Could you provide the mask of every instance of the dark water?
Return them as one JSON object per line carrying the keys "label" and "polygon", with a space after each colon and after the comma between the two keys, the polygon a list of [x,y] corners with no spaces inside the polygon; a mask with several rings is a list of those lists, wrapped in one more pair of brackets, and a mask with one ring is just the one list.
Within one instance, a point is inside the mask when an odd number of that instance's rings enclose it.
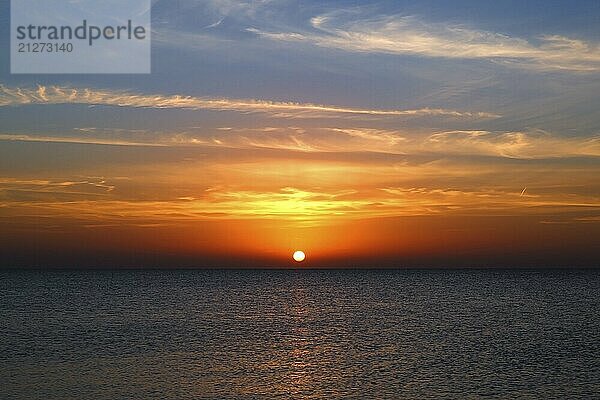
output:
{"label": "dark water", "polygon": [[585,399],[600,398],[600,271],[172,271],[124,272],[0,272],[0,399],[72,399],[323,398],[327,399],[440,398],[549,398]]}

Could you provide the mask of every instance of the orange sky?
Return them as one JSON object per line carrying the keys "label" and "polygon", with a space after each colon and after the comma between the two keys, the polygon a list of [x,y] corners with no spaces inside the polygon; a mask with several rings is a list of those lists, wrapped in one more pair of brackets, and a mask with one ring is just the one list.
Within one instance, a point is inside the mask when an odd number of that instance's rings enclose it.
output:
{"label": "orange sky", "polygon": [[[292,266],[291,253],[300,248],[309,256],[304,266],[469,266],[520,263],[524,266],[569,262],[585,264],[598,254],[593,245],[598,235],[595,198],[586,190],[595,180],[580,164],[566,161],[506,160],[490,164],[488,160],[469,157],[416,157],[355,153],[319,153],[275,149],[246,150],[185,147],[163,149],[74,144],[8,144],[24,166],[33,146],[61,154],[61,159],[45,162],[28,176],[0,180],[3,191],[1,232],[5,249],[15,263],[43,265],[83,264],[87,266],[149,266],[158,265],[205,266]],[[104,165],[103,157],[111,157],[112,163]],[[86,157],[101,161],[90,163]]]}

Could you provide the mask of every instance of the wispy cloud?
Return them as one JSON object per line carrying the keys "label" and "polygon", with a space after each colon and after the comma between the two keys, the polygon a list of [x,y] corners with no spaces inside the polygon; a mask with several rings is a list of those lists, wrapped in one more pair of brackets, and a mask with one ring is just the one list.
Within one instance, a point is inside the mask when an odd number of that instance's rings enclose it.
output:
{"label": "wispy cloud", "polygon": [[[77,195],[85,195],[89,197],[57,199],[55,194],[68,195],[67,191],[55,188],[51,183],[21,182],[27,188],[38,186],[46,188],[36,194],[46,196],[36,200],[8,199],[3,202],[6,208],[4,218],[15,215],[31,217],[74,218],[89,224],[105,223],[136,224],[142,221],[147,224],[188,222],[217,219],[285,219],[299,224],[332,221],[336,218],[349,219],[426,215],[517,215],[535,214],[544,215],[550,212],[585,210],[591,213],[599,208],[597,198],[565,196],[559,194],[522,197],[518,191],[507,191],[487,189],[467,190],[448,188],[400,187],[386,187],[376,190],[303,189],[291,187],[260,191],[248,189],[221,188],[209,191],[202,197],[182,197],[170,200],[136,200],[96,197],[98,193],[70,192]],[[88,184],[84,182],[72,185]],[[588,222],[598,222],[594,219]]]}
{"label": "wispy cloud", "polygon": [[69,137],[47,136],[42,136],[18,134],[0,134],[0,141],[10,141],[33,142],[58,143],[87,144],[121,146],[165,146],[165,144],[148,142],[136,142],[124,140],[104,139],[96,137]]}
{"label": "wispy cloud", "polygon": [[18,134],[0,133],[0,141],[14,141],[126,146],[174,147],[179,146],[204,146],[220,148],[243,149],[257,148],[312,153],[376,153],[408,156],[433,155],[440,157],[468,155],[521,159],[535,159],[577,157],[600,157],[600,135],[571,137],[538,130],[512,131],[457,130],[429,133],[407,130],[391,130],[362,127],[268,127],[259,128],[224,127],[213,129],[198,128],[179,131],[142,131],[138,130],[81,128],[76,130],[69,136],[54,136],[46,133],[34,134]]}
{"label": "wispy cloud", "polygon": [[[99,177],[86,177],[82,179],[74,180],[46,179],[29,179],[7,178],[0,177],[0,197],[6,197],[6,191],[20,193],[35,194],[47,196],[66,195],[94,196],[105,195],[113,191],[115,188],[114,184],[109,184],[106,179]],[[48,200],[48,196],[43,199]]]}
{"label": "wispy cloud", "polygon": [[305,103],[271,101],[252,99],[248,100],[186,96],[180,95],[157,95],[139,94],[123,91],[107,90],[84,88],[84,89],[53,86],[39,86],[35,88],[12,88],[0,85],[0,106],[8,106],[32,104],[79,104],[142,108],[232,111],[244,113],[268,113],[274,116],[306,118],[329,116],[351,115],[381,117],[404,117],[435,116],[457,118],[495,118],[499,115],[485,112],[475,112],[428,108],[405,110],[386,110],[353,108]]}
{"label": "wispy cloud", "polygon": [[545,158],[575,156],[600,156],[600,136],[586,137],[568,137],[556,135],[540,130],[516,132],[462,131],[451,131],[434,134],[428,137],[424,143],[424,147],[434,152],[442,152],[448,154],[474,154],[496,156],[512,158]]}
{"label": "wispy cloud", "polygon": [[600,70],[600,45],[596,42],[590,42],[558,35],[544,35],[531,40],[498,33],[474,29],[463,25],[427,22],[413,16],[392,15],[369,17],[354,9],[338,11],[313,17],[310,21],[312,30],[296,32],[272,32],[250,27],[249,31],[270,40],[305,42],[319,46],[355,52],[383,53],[392,54],[465,59],[486,59],[517,66],[540,69],[588,72]]}
{"label": "wispy cloud", "polygon": [[[211,135],[205,139],[204,143],[239,148],[256,147],[311,152],[370,152],[411,155],[435,154],[439,156],[471,155],[523,159],[535,159],[585,156],[600,157],[600,136],[571,137],[538,130],[516,131],[495,131],[473,130],[445,131],[428,134],[406,130],[389,130],[360,127],[348,128],[327,127],[323,128],[310,128],[294,127],[280,128],[230,128],[229,130]],[[194,136],[176,135],[176,141],[181,144],[190,143]]]}

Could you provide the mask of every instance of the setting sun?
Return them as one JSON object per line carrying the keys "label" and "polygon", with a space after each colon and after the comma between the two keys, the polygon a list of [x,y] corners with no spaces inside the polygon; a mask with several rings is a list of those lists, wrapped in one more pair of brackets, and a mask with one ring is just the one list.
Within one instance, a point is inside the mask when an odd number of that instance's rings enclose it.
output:
{"label": "setting sun", "polygon": [[293,255],[293,259],[297,262],[301,262],[305,260],[306,257],[304,252],[302,251],[295,251]]}

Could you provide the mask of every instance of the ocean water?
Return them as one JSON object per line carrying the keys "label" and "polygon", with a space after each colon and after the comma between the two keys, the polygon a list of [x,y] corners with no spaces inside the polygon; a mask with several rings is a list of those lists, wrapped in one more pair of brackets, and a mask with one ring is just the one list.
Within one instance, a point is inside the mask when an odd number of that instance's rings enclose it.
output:
{"label": "ocean water", "polygon": [[0,399],[339,399],[467,399],[471,398],[510,399],[600,399],[600,271],[588,270],[491,271],[479,270],[445,271],[372,271],[206,271],[0,272]]}

